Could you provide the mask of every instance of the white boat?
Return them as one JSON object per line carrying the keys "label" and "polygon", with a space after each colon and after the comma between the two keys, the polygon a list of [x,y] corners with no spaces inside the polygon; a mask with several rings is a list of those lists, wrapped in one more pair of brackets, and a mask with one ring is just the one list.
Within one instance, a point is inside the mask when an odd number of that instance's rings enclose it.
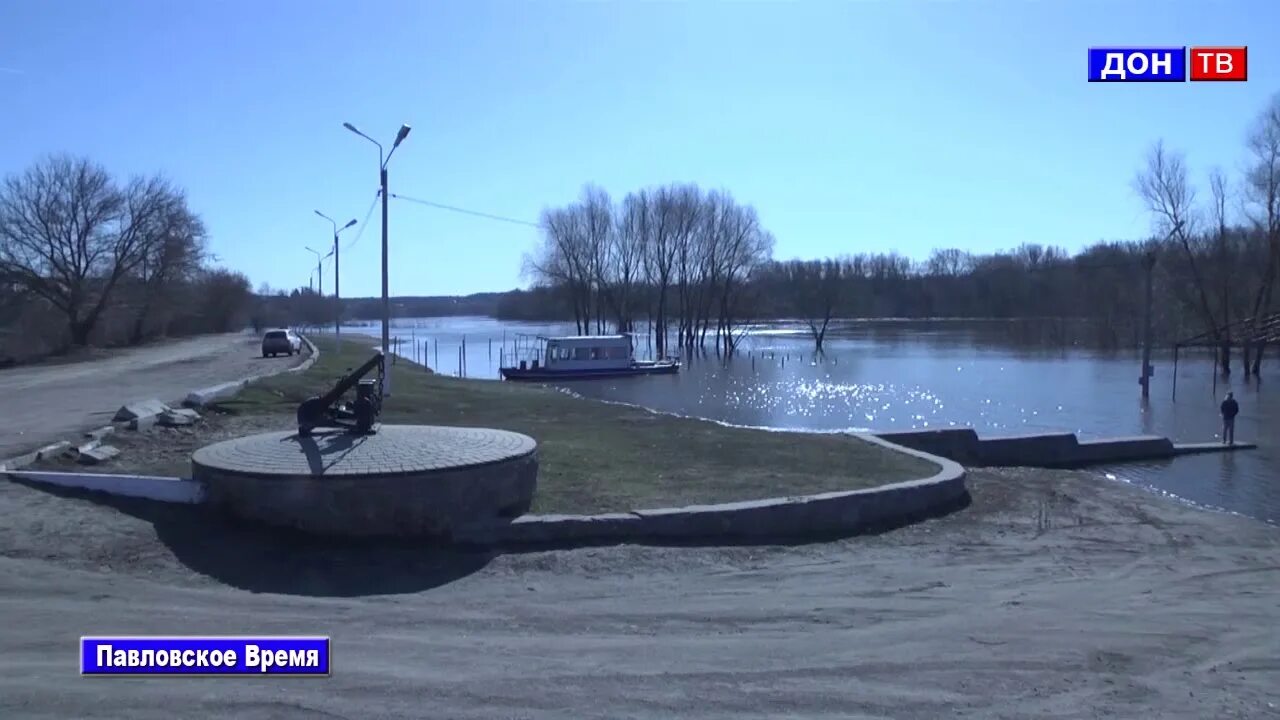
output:
{"label": "white boat", "polygon": [[501,367],[500,372],[506,380],[584,379],[677,373],[681,364],[678,359],[647,361],[635,359],[630,335],[585,336],[538,337],[533,349],[514,365]]}

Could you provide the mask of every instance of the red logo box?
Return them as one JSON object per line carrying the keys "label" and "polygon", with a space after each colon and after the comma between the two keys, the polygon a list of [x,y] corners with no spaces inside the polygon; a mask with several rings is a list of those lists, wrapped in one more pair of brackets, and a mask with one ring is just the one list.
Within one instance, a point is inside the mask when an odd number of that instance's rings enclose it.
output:
{"label": "red logo box", "polygon": [[1190,81],[1247,81],[1247,47],[1241,46],[1232,47],[1207,46],[1189,48]]}

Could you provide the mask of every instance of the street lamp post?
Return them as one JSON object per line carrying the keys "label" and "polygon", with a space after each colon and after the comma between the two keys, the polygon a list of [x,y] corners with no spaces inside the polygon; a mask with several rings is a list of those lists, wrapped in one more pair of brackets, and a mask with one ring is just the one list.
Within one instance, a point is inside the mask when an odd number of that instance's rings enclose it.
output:
{"label": "street lamp post", "polygon": [[322,261],[329,255],[323,255],[319,252],[309,247],[304,248],[317,256],[317,264],[315,274],[317,279],[316,286],[317,297],[319,302],[323,303],[324,294],[323,293],[323,282]]}
{"label": "street lamp post", "polygon": [[309,247],[304,248],[315,255],[316,255],[317,261],[316,271],[317,281],[316,289],[319,295],[323,297],[322,276],[322,260],[328,257],[328,255],[323,255],[319,252]]}
{"label": "street lamp post", "polygon": [[314,210],[317,215],[329,221],[333,227],[333,246],[331,252],[335,259],[335,277],[334,281],[335,295],[335,340],[340,342],[340,327],[342,315],[340,300],[340,274],[339,233],[357,224],[354,218],[340,229],[334,220],[318,210]]}
{"label": "street lamp post", "polygon": [[[357,129],[350,123],[343,123],[345,128],[375,144],[379,148],[380,190],[382,202],[382,303],[383,307],[382,338],[382,351],[385,358],[390,352],[390,339],[389,334],[390,312],[388,277],[388,187],[387,165],[394,151],[408,135],[411,129],[409,125],[402,125],[395,138],[390,152],[384,154],[382,145]],[[383,395],[390,396],[390,376],[388,372],[384,377]]]}

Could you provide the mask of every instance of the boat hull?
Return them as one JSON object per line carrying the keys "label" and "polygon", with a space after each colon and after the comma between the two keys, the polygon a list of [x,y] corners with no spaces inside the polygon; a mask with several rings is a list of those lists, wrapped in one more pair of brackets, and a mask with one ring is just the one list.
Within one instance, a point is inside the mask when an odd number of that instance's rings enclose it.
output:
{"label": "boat hull", "polygon": [[639,363],[626,368],[556,370],[543,367],[522,369],[518,368],[501,368],[500,371],[504,379],[518,381],[581,380],[651,375],[673,374],[678,372],[681,364],[673,362],[664,362],[660,363]]}

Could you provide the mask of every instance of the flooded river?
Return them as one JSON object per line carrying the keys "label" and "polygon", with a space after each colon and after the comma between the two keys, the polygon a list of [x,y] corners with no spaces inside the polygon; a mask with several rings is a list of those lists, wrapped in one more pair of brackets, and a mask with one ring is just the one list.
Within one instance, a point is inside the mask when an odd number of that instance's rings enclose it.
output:
{"label": "flooded river", "polygon": [[[1098,468],[1098,472],[1207,506],[1280,523],[1280,450],[1273,441],[1280,423],[1280,365],[1273,355],[1263,362],[1264,382],[1245,381],[1239,366],[1229,380],[1215,379],[1208,354],[1180,357],[1175,401],[1172,359],[1167,351],[1156,352],[1151,398],[1144,404],[1137,381],[1140,365],[1137,353],[1030,347],[1011,341],[1005,323],[962,321],[870,321],[839,323],[829,331],[824,355],[815,357],[806,330],[784,323],[753,328],[729,362],[712,354],[684,358],[685,366],[678,375],[563,382],[562,386],[587,397],[626,402],[661,411],[750,426],[817,431],[973,427],[981,434],[1014,434],[1044,431],[1073,431],[1084,437],[1159,434],[1184,442],[1215,441],[1221,429],[1217,408],[1226,391],[1234,391],[1241,405],[1236,438],[1261,443],[1259,450],[1186,457],[1157,463]],[[459,349],[466,338],[466,377],[495,379],[504,341],[509,352],[517,334],[572,334],[572,325],[538,325],[472,317],[396,319],[392,334],[403,339],[402,354],[418,357],[447,375],[459,374]],[[638,355],[648,352],[648,343],[639,340]],[[361,330],[376,336],[377,325]]]}

